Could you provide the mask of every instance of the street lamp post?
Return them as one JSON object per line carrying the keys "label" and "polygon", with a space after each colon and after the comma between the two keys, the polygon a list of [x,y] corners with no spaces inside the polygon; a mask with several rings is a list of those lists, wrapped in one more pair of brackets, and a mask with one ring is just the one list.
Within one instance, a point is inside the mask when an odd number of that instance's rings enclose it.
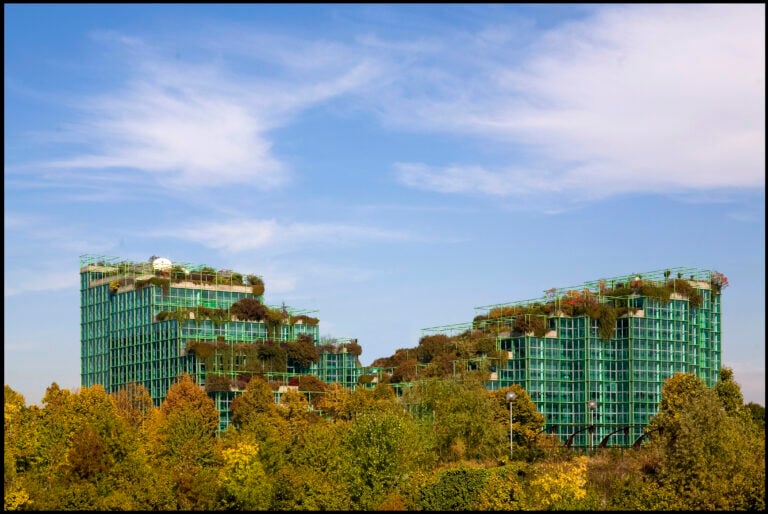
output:
{"label": "street lamp post", "polygon": [[596,430],[595,420],[597,404],[594,400],[589,402],[588,406],[591,411],[592,415],[592,430],[590,430],[590,450],[594,450],[594,433]]}
{"label": "street lamp post", "polygon": [[512,426],[513,420],[513,409],[512,402],[516,399],[517,395],[514,392],[510,391],[506,393],[506,400],[509,405],[510,417],[510,461],[513,457],[513,430]]}

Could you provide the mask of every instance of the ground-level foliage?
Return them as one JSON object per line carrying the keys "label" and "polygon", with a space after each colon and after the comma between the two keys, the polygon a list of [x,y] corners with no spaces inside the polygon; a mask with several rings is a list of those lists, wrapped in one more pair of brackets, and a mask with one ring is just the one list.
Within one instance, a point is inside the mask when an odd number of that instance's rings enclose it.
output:
{"label": "ground-level foliage", "polygon": [[[398,399],[388,385],[350,391],[332,383],[314,407],[300,391],[285,394],[280,405],[273,404],[271,387],[255,378],[232,405],[234,423],[225,433],[217,434],[218,415],[211,400],[189,375],[180,376],[159,408],[152,407],[145,390],[137,384],[110,396],[98,385],[71,392],[51,384],[40,407],[25,405],[25,399],[6,384],[4,420],[4,509],[9,510],[765,510],[765,450],[764,409],[754,404],[745,405],[732,371],[726,368],[712,390],[692,374],[677,374],[665,383],[659,408],[648,429],[654,430],[640,449],[602,449],[590,454],[566,449],[549,437],[535,437],[546,421],[520,386],[490,392],[471,374],[458,381],[435,378],[418,383]],[[504,395],[509,390],[516,392],[513,449],[509,448],[509,412]]]}

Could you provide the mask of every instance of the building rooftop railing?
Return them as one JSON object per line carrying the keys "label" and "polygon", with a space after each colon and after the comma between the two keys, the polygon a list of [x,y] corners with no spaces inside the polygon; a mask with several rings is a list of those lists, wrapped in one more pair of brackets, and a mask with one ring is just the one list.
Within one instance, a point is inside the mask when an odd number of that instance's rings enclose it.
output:
{"label": "building rooftop railing", "polygon": [[549,289],[544,291],[544,296],[537,298],[475,307],[474,311],[489,311],[496,308],[505,307],[524,306],[536,303],[546,303],[560,298],[572,291],[582,291],[587,288],[594,293],[599,294],[602,285],[610,289],[621,283],[628,285],[631,281],[639,279],[645,282],[652,282],[663,283],[668,279],[678,278],[700,282],[709,282],[712,277],[712,271],[703,269],[687,267],[676,267],[662,270],[656,270],[630,274],[608,278],[603,278],[586,282],[576,286]]}

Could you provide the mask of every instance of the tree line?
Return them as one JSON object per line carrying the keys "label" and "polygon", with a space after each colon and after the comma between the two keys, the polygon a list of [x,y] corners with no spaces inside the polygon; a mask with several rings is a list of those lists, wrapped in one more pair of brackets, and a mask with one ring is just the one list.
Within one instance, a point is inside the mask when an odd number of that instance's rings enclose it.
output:
{"label": "tree line", "polygon": [[[590,452],[566,449],[558,438],[541,432],[545,421],[524,389],[516,385],[497,391],[486,391],[481,374],[465,373],[460,380],[432,378],[416,382],[398,398],[389,384],[352,391],[332,383],[314,407],[301,392],[288,391],[276,405],[270,385],[256,376],[232,403],[233,423],[219,434],[219,414],[213,402],[188,374],[179,377],[160,406],[155,408],[145,388],[135,384],[110,395],[99,384],[71,392],[53,383],[45,392],[41,407],[26,405],[24,397],[5,384],[4,447],[5,510],[765,510],[765,446],[764,407],[745,401],[730,369],[722,368],[720,381],[711,389],[693,374],[676,374],[664,383],[658,414],[651,419],[647,441],[638,449],[605,448]],[[515,391],[512,448],[510,453],[508,391]]]}

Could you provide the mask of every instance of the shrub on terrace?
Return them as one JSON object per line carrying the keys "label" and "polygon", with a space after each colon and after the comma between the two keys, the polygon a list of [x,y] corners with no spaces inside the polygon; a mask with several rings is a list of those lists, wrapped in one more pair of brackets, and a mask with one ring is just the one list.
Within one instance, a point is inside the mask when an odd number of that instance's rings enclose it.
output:
{"label": "shrub on terrace", "polygon": [[242,298],[231,305],[229,312],[240,320],[255,321],[262,321],[267,318],[268,308],[256,299],[250,298]]}

